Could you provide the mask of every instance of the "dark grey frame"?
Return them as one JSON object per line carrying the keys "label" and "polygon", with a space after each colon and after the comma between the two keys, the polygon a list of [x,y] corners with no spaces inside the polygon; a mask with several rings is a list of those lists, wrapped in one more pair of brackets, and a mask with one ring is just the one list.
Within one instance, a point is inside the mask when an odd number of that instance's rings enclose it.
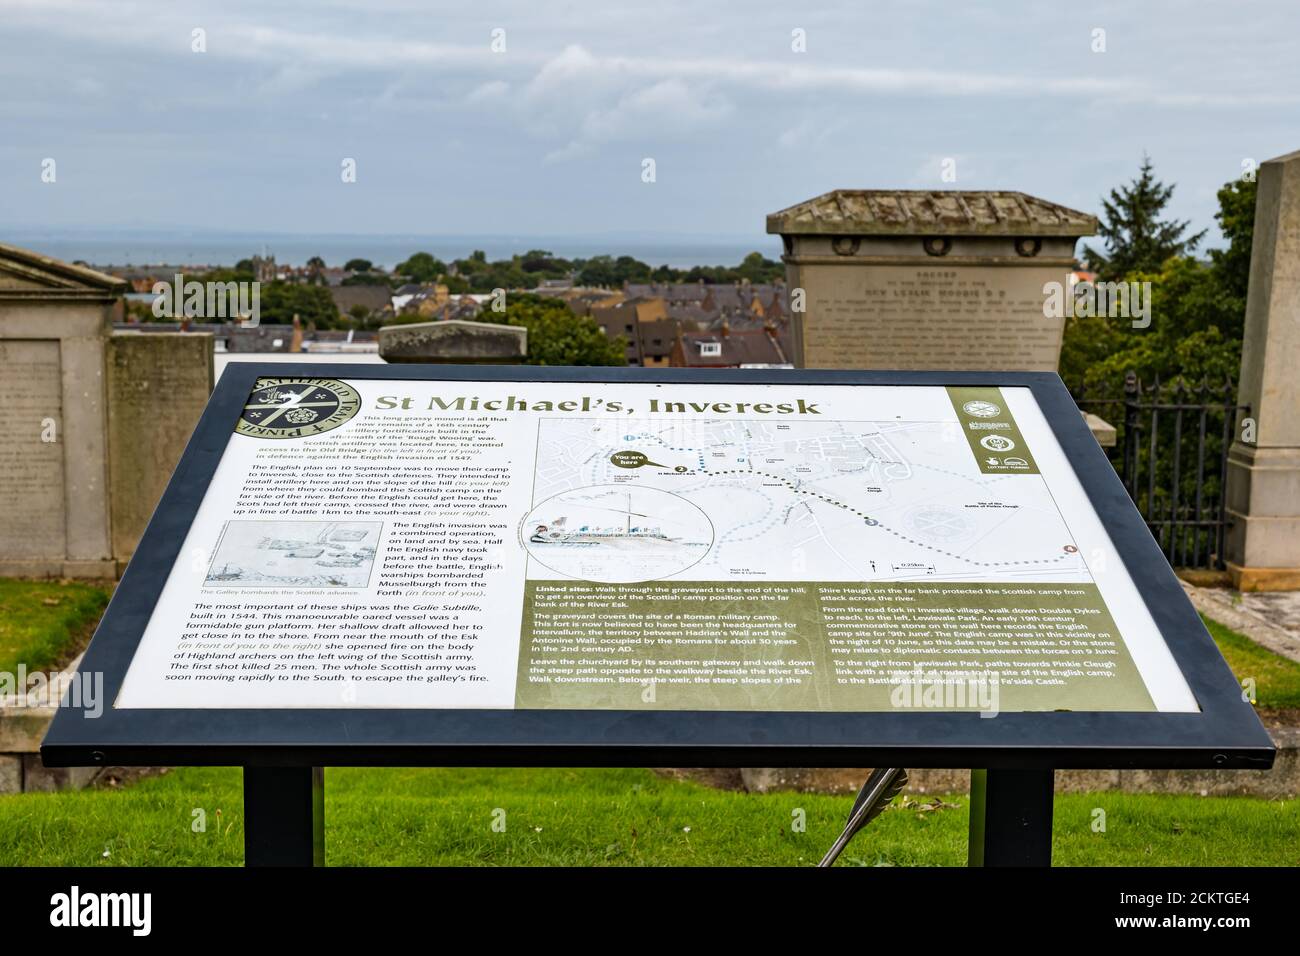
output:
{"label": "dark grey frame", "polygon": [[60,708],[41,747],[47,766],[137,765],[348,766],[729,766],[1065,768],[1268,768],[1276,750],[1060,379],[1053,373],[646,369],[272,363],[231,363],[221,378],[82,662],[82,671],[104,673],[106,700],[115,700],[130,662],[248,395],[258,377],[600,383],[999,386],[1031,389],[1201,707],[1201,713],[1062,712],[1009,713],[983,720],[975,713],[857,713],[552,710],[118,710],[110,706],[95,720],[70,707]]}

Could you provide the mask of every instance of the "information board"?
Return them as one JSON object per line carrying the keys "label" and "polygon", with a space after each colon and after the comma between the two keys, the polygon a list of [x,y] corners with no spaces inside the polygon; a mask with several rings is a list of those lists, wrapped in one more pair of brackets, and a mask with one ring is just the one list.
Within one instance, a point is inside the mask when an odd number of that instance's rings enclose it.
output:
{"label": "information board", "polygon": [[[113,729],[150,727],[151,714],[184,715],[195,743],[412,744],[446,747],[481,739],[515,744],[526,713],[530,745],[628,743],[725,747],[728,733],[780,744],[765,728],[833,728],[836,746],[851,747],[854,726],[878,728],[857,747],[891,742],[879,718],[937,728],[936,719],[961,719],[962,732],[933,744],[1007,740],[1086,714],[1173,720],[1206,717],[1207,692],[1189,680],[1188,663],[1209,667],[1246,743],[1269,747],[1248,705],[1231,705],[1234,685],[1102,455],[1055,376],[1033,373],[685,373],[658,371],[474,369],[231,366],[142,545],[149,568],[132,567],[87,658],[108,663]],[[1181,660],[1143,578],[1153,575],[1187,632]],[[457,714],[455,740],[439,721],[356,722],[372,714]],[[1136,569],[1116,526],[1160,566]],[[46,742],[95,736],[63,719]],[[1204,734],[1203,720],[1167,738],[1175,749]],[[233,724],[201,717],[220,710]]]}
{"label": "information board", "polygon": [[692,385],[383,381],[274,377],[257,381],[127,675],[118,707],[426,707],[777,710],[889,710],[913,692],[937,706],[1023,710],[1196,710],[1195,701],[1028,389],[926,386]]}

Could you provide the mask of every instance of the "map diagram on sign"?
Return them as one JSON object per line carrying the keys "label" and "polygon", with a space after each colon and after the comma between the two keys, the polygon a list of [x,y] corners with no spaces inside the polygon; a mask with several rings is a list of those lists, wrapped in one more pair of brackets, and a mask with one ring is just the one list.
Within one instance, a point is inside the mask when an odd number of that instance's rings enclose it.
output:
{"label": "map diagram on sign", "polygon": [[529,577],[614,581],[742,579],[848,581],[890,580],[1089,582],[1092,578],[1065,521],[1040,474],[982,474],[958,422],[769,421],[707,419],[675,422],[548,418],[541,420],[532,510],[520,526],[520,539],[531,558]]}

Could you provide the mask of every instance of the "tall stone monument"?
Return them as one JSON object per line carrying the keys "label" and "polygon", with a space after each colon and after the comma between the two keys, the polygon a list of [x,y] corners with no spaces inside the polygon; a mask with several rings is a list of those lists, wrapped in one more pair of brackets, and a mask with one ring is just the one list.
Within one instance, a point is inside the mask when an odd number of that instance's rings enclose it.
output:
{"label": "tall stone monument", "polygon": [[[795,365],[808,368],[896,369],[1057,370],[1065,318],[1045,316],[1044,284],[1058,281],[1068,291],[1077,239],[1096,233],[1098,222],[1093,216],[1018,192],[979,191],[837,190],[767,216],[767,233],[781,234],[793,309]],[[801,291],[804,311],[797,311]]]}
{"label": "tall stone monument", "polygon": [[115,577],[111,540],[108,470],[108,408],[105,375],[106,353],[114,307],[126,282],[17,248],[0,245],[0,516],[0,574]]}
{"label": "tall stone monument", "polygon": [[1238,402],[1251,408],[1243,418],[1253,419],[1254,435],[1245,421],[1240,422],[1228,459],[1227,510],[1231,520],[1226,539],[1226,560],[1236,586],[1243,590],[1300,589],[1300,260],[1300,151],[1262,163],[1258,170],[1258,187]]}
{"label": "tall stone monument", "polygon": [[112,326],[126,282],[91,270],[0,243],[0,576],[115,578],[128,559],[212,390],[212,335],[113,334]]}

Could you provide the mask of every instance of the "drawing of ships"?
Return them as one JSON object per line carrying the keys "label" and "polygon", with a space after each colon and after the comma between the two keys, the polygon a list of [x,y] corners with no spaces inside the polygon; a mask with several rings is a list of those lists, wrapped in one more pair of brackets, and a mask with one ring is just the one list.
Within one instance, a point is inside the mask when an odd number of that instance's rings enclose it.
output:
{"label": "drawing of ships", "polygon": [[368,556],[361,553],[351,553],[333,556],[327,559],[315,561],[317,566],[322,567],[355,568],[361,566]]}
{"label": "drawing of ships", "polygon": [[650,516],[633,511],[630,491],[624,508],[612,508],[596,506],[587,506],[588,510],[608,511],[622,515],[624,520],[619,524],[607,526],[596,526],[586,524],[570,527],[567,516],[561,515],[547,524],[540,524],[536,526],[529,538],[530,543],[574,547],[641,542],[677,543],[681,539],[668,537],[659,526],[643,521],[633,524],[633,518],[646,519]]}
{"label": "drawing of ships", "polygon": [[228,562],[222,566],[221,572],[213,572],[209,574],[208,581],[221,581],[240,580],[244,573],[242,569],[237,567],[232,571],[231,566]]}

